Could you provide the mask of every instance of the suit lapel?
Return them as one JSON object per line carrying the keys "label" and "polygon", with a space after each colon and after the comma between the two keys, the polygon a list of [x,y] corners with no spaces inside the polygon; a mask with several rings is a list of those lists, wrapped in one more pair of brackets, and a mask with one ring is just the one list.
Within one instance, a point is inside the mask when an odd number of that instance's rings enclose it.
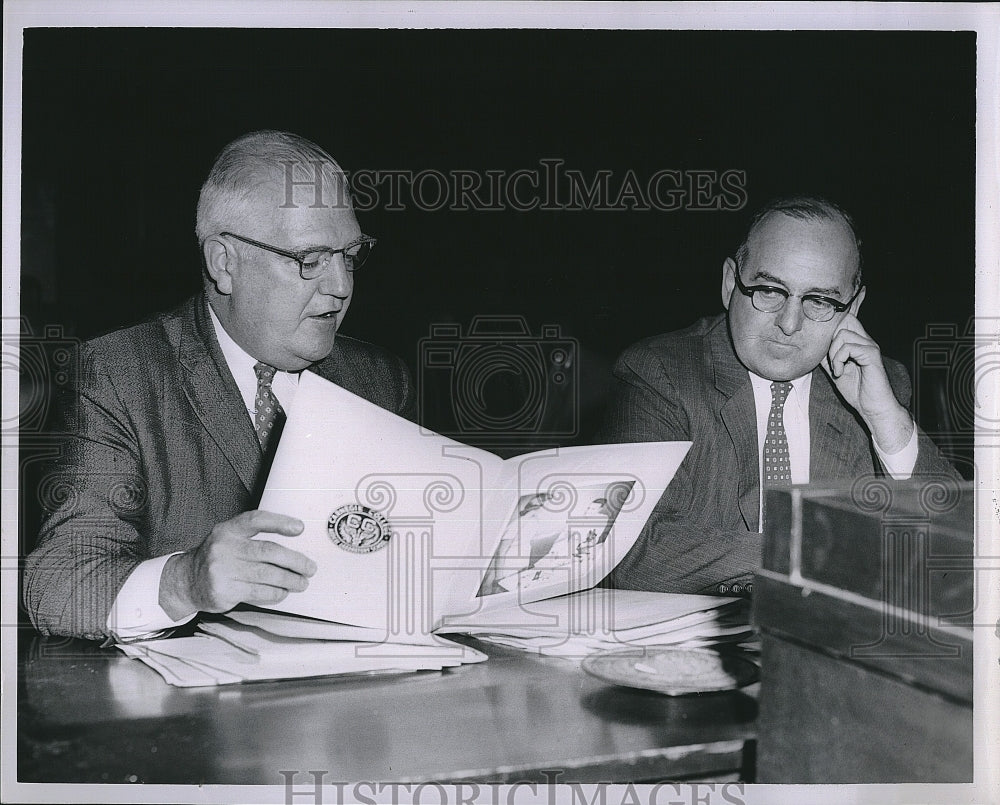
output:
{"label": "suit lapel", "polygon": [[339,343],[340,335],[334,342],[333,350],[327,357],[311,365],[306,369],[325,379],[349,390],[354,391],[353,385],[346,382],[343,376],[343,363],[340,358],[340,348]]}
{"label": "suit lapel", "polygon": [[745,524],[751,532],[758,530],[760,501],[758,455],[755,402],[747,371],[738,360],[732,346],[724,316],[710,333],[708,339],[710,354],[715,376],[715,385],[725,398],[720,410],[720,415],[732,439],[737,460],[738,505]]}
{"label": "suit lapel", "polygon": [[822,368],[816,368],[812,375],[809,405],[810,435],[810,483],[837,478],[842,479],[854,477],[859,472],[870,472],[873,468],[870,462],[870,450],[866,443],[863,449],[853,449],[859,442],[853,435],[859,426],[853,414],[841,399],[831,381]]}
{"label": "suit lapel", "polygon": [[261,458],[259,443],[237,386],[221,353],[208,312],[206,298],[202,295],[194,300],[190,314],[182,317],[177,346],[182,372],[184,392],[196,414],[211,437],[226,457],[249,492],[254,491]]}
{"label": "suit lapel", "polygon": [[349,349],[350,339],[338,334],[331,352],[327,357],[309,367],[308,370],[341,387],[376,404],[382,405],[382,398],[371,372],[360,368],[361,364],[356,360],[352,360]]}

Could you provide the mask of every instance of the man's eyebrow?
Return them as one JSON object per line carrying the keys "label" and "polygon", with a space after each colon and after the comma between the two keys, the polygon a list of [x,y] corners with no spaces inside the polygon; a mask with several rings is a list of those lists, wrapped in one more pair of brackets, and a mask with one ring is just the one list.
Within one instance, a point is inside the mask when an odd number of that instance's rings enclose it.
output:
{"label": "man's eyebrow", "polygon": [[759,270],[749,279],[754,280],[761,279],[779,285],[785,286],[786,284],[783,280],[762,270]]}
{"label": "man's eyebrow", "polygon": [[342,247],[335,247],[324,243],[308,244],[295,250],[296,252],[315,251],[336,251],[344,249],[356,244],[366,236],[362,234],[348,241]]}
{"label": "man's eyebrow", "polygon": [[[836,297],[840,296],[840,290],[835,287],[815,287],[806,291],[805,294],[812,294]],[[782,286],[787,287],[787,282],[764,271],[758,270],[751,279],[753,280],[762,279]]]}

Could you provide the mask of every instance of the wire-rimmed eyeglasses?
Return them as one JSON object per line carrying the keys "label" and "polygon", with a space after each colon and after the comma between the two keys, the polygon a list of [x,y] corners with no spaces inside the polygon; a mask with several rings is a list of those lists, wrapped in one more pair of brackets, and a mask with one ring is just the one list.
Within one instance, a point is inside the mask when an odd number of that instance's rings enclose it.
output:
{"label": "wire-rimmed eyeglasses", "polygon": [[299,274],[304,281],[318,278],[325,270],[335,255],[342,254],[348,271],[355,271],[363,265],[377,242],[376,238],[363,234],[342,248],[315,247],[294,251],[286,250],[230,232],[222,232],[221,235],[231,237],[248,244],[295,261],[299,267]]}

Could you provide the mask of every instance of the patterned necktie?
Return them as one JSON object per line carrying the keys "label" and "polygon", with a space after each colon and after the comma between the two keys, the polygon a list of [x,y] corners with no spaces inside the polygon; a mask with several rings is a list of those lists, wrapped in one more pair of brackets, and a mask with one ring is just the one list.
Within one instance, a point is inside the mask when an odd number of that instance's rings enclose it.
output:
{"label": "patterned necktie", "polygon": [[276,371],[274,367],[258,362],[254,368],[258,381],[255,403],[254,425],[263,453],[267,455],[269,445],[276,444],[285,420],[285,414],[273,392],[271,384]]}
{"label": "patterned necktie", "polygon": [[792,384],[788,382],[773,382],[771,386],[772,402],[767,425],[767,433],[764,446],[763,471],[763,488],[790,483],[791,479],[789,451],[783,419],[783,410],[785,402],[792,388]]}

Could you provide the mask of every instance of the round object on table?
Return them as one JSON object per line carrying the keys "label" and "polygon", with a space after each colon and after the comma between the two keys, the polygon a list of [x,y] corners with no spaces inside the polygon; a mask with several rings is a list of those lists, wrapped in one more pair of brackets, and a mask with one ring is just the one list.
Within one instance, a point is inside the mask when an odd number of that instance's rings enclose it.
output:
{"label": "round object on table", "polygon": [[758,666],[748,658],[733,652],[720,653],[705,649],[690,649],[670,647],[647,647],[597,654],[585,658],[582,663],[583,671],[607,683],[653,691],[672,696],[731,690],[756,682],[759,676]]}

